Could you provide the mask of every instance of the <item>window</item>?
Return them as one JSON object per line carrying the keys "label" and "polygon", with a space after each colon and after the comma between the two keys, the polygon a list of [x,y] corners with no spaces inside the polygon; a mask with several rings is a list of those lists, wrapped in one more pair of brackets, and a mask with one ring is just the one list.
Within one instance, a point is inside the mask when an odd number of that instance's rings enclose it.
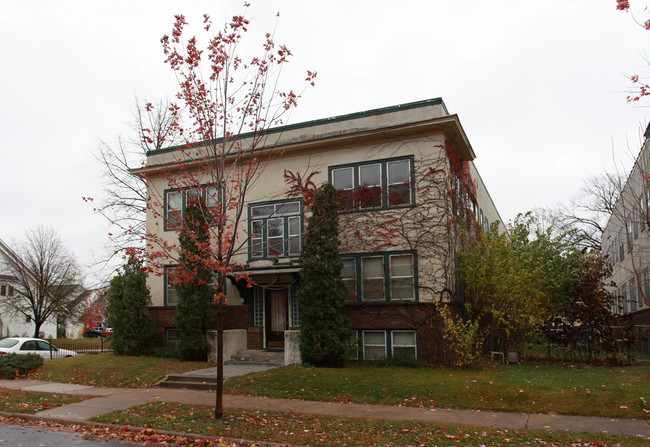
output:
{"label": "window", "polygon": [[[362,354],[362,358],[366,360],[382,360],[388,357],[395,358],[417,358],[417,353],[416,332],[412,330],[360,330],[361,339],[360,346]],[[356,358],[354,354],[352,358]]]}
{"label": "window", "polygon": [[264,303],[263,298],[264,290],[260,287],[254,287],[253,306],[253,327],[264,327]]}
{"label": "window", "polygon": [[391,298],[393,301],[398,300],[414,300],[414,277],[412,257],[409,253],[409,255],[398,255],[390,256],[390,271],[391,293]]}
{"label": "window", "polygon": [[639,307],[642,307],[645,303],[644,298],[644,294],[645,296],[645,300],[650,299],[650,283],[648,280],[648,271],[644,269],[643,274],[643,294],[639,293]]}
{"label": "window", "polygon": [[643,193],[639,196],[638,203],[638,221],[639,231],[644,231],[645,225],[645,219],[647,211],[644,206],[645,202]]}
{"label": "window", "polygon": [[392,358],[417,358],[416,345],[416,335],[415,331],[392,331]]}
{"label": "window", "polygon": [[165,288],[164,301],[165,306],[176,306],[178,303],[178,296],[176,288],[174,282],[175,281],[174,274],[175,266],[169,266],[164,268],[164,284]]}
{"label": "window", "polygon": [[618,237],[619,251],[618,260],[621,261],[624,259],[625,255],[625,239],[622,228],[618,233]]}
{"label": "window", "polygon": [[178,330],[174,328],[165,328],[164,332],[165,334],[165,346],[170,347],[175,347],[180,339],[180,334]]}
{"label": "window", "polygon": [[634,278],[629,281],[629,294],[630,308],[630,312],[635,312],[637,309],[637,290]]}
{"label": "window", "polygon": [[386,331],[363,331],[363,358],[366,360],[380,360],[386,358]]}
{"label": "window", "polygon": [[291,286],[291,327],[296,328],[301,326],[300,314],[299,309],[299,303],[298,299],[296,295],[296,288]]}
{"label": "window", "polygon": [[343,210],[359,210],[398,207],[411,205],[413,201],[413,174],[412,169],[413,157],[373,161],[343,166],[330,167],[330,181],[338,192],[339,208]]}
{"label": "window", "polygon": [[368,164],[359,167],[359,186],[358,190],[359,202],[359,207],[363,209],[368,208],[379,208],[382,204],[382,191],[381,168],[381,164]]}
{"label": "window", "polygon": [[385,277],[384,270],[384,258],[380,256],[378,257],[365,257],[361,259],[362,277],[362,301],[385,301],[384,288]]}
{"label": "window", "polygon": [[357,301],[357,283],[356,270],[357,272],[356,259],[354,258],[344,258],[343,261],[343,267],[341,275],[344,283],[348,292],[346,300],[349,301]]}
{"label": "window", "polygon": [[250,258],[265,258],[289,256],[300,256],[302,247],[302,234],[301,201],[293,201],[253,205],[249,207],[250,235]]}
{"label": "window", "polygon": [[165,230],[173,230],[183,223],[185,209],[193,198],[200,198],[206,203],[206,209],[207,219],[213,222],[218,218],[219,214],[220,201],[219,196],[219,189],[215,185],[210,186],[202,185],[201,187],[193,188],[187,188],[180,190],[169,190],[165,191],[164,204],[164,210]]}
{"label": "window", "polygon": [[411,203],[411,165],[410,160],[401,160],[387,163],[388,199],[388,206],[394,206],[407,205]]}
{"label": "window", "polygon": [[360,255],[346,255],[343,259],[342,279],[348,290],[347,301],[356,302],[416,301],[416,275],[415,254],[408,252],[389,252],[387,253]]}

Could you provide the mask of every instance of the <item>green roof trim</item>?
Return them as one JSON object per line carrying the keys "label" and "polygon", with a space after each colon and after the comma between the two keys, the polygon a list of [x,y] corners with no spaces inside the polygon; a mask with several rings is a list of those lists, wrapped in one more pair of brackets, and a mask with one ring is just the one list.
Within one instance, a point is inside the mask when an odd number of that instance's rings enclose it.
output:
{"label": "green roof trim", "polygon": [[[434,98],[369,110],[303,122],[266,129],[260,133],[266,135],[315,126],[373,116],[396,112],[396,111],[413,109],[435,105],[441,105],[445,113],[449,115],[448,109],[441,97]],[[170,152],[186,146],[182,144],[166,148],[148,151],[147,155],[155,155]],[[256,132],[247,132],[239,135],[239,138],[246,138],[254,136]],[[216,141],[221,141],[221,138]]]}

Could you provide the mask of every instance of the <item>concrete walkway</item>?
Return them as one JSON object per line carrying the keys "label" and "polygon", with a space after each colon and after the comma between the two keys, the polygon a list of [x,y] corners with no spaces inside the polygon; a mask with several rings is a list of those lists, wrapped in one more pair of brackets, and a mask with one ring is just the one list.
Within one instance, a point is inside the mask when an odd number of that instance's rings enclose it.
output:
{"label": "concrete walkway", "polygon": [[[454,423],[488,427],[529,429],[617,434],[626,435],[640,435],[650,438],[650,421],[629,419],[616,419],[592,417],[490,412],[457,409],[400,407],[394,406],[333,403],[232,395],[224,395],[224,407],[326,415],[348,417],[399,420],[414,420],[439,423]],[[38,412],[37,416],[78,423],[100,415],[153,401],[175,402],[184,404],[215,405],[215,392],[161,388],[137,389],[104,388],[29,380],[0,380],[0,387],[33,391],[93,396],[88,400]]]}

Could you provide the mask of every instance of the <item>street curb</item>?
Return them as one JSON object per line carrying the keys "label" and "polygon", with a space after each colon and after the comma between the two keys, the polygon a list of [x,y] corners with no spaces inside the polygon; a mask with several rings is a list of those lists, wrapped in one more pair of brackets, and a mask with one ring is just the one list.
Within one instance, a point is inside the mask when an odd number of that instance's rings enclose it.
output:
{"label": "street curb", "polygon": [[100,427],[112,428],[134,432],[148,431],[152,433],[168,436],[173,436],[198,440],[206,439],[217,440],[222,439],[236,444],[266,447],[299,447],[298,445],[286,444],[264,441],[256,441],[239,438],[235,438],[223,436],[211,436],[192,433],[162,430],[144,427],[97,422],[85,420],[72,419],[56,417],[38,416],[33,414],[15,413],[0,411],[0,417],[7,419],[22,419],[32,421],[49,422],[64,425]]}

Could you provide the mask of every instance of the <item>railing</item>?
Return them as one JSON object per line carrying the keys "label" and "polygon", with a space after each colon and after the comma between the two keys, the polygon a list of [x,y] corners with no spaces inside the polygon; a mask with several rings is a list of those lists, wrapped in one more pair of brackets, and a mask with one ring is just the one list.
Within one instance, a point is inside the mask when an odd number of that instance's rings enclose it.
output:
{"label": "railing", "polygon": [[[94,339],[59,339],[55,341],[49,339],[50,344],[59,349],[74,351],[78,354],[95,354],[112,352],[111,343],[112,337],[101,337]],[[52,358],[66,357],[64,355],[59,355],[56,351],[51,351]]]}

